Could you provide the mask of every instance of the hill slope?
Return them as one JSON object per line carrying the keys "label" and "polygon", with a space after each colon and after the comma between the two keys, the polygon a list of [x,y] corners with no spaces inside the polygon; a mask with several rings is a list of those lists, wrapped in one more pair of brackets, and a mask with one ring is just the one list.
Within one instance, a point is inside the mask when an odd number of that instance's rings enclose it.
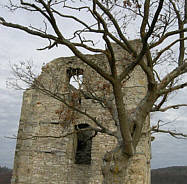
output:
{"label": "hill slope", "polygon": [[5,167],[1,167],[0,165],[0,184],[10,184],[12,174],[12,170]]}
{"label": "hill slope", "polygon": [[153,169],[151,172],[151,184],[187,184],[187,166],[176,166],[172,167],[156,169]]}

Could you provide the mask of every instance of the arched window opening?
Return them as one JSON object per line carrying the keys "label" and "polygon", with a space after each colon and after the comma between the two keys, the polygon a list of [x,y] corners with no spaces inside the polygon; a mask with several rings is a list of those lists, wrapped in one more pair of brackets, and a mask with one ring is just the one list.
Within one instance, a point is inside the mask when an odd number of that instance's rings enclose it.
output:
{"label": "arched window opening", "polygon": [[90,127],[88,124],[78,124],[80,125],[75,125],[75,129],[77,130],[81,130],[83,131],[78,131],[77,136],[77,145],[75,159],[75,164],[87,164],[87,165],[91,164],[91,154],[92,142],[93,134],[94,134],[93,130],[83,130]]}
{"label": "arched window opening", "polygon": [[71,67],[67,69],[67,73],[69,80],[69,84],[71,84],[73,86],[77,89],[81,89],[83,81],[83,69],[79,68],[71,68]]}

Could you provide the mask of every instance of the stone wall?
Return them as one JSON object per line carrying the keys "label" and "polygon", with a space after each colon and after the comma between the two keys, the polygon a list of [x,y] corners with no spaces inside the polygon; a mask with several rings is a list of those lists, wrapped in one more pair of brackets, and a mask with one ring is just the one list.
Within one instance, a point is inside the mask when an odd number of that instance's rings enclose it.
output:
{"label": "stone wall", "polygon": [[[22,108],[15,156],[12,184],[102,184],[102,176],[101,170],[102,160],[105,153],[115,147],[117,141],[114,137],[104,134],[99,133],[92,139],[91,160],[91,164],[75,164],[75,158],[77,143],[77,134],[71,134],[76,125],[85,123],[97,127],[92,121],[83,115],[75,113],[71,115],[76,117],[72,123],[63,122],[59,120],[59,111],[62,107],[62,103],[54,98],[45,95],[38,90],[30,88],[24,92]],[[54,60],[46,65],[43,69],[39,79],[47,89],[54,90],[58,87],[58,90],[63,94],[69,94],[68,90],[69,80],[67,74],[68,68],[80,68],[84,71],[83,80],[89,82],[92,87],[98,94],[101,93],[96,86],[103,86],[106,82],[102,78],[86,65],[81,62],[77,57],[63,57]],[[149,117],[145,124],[141,140],[137,149],[137,154],[134,159],[133,169],[129,168],[130,175],[134,177],[143,177],[143,184],[148,184],[150,179],[149,171],[150,169],[150,135],[146,132],[149,128]],[[135,71],[130,75],[130,79],[125,82],[124,87],[124,100],[128,109],[132,108],[144,97],[146,90],[146,76],[138,66]],[[78,108],[82,109],[86,108],[91,115],[104,120],[104,125],[109,128],[114,130],[115,126],[109,113],[98,104],[88,99],[81,99],[81,105],[78,105]],[[118,46],[114,45],[115,53],[118,64],[118,71],[122,70],[125,62],[129,62],[126,58],[131,57]],[[90,59],[108,71],[105,55],[85,55]],[[141,46],[137,40],[131,42],[138,50]],[[132,174],[134,167],[137,173]],[[135,184],[130,181],[132,178],[129,179],[129,184]]]}

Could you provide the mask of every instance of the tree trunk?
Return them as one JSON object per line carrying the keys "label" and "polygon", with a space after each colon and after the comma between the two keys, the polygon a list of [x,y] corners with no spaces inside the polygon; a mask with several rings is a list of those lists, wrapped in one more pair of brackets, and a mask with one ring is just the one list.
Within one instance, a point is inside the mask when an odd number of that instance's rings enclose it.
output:
{"label": "tree trunk", "polygon": [[104,177],[103,182],[103,184],[149,184],[151,183],[150,178],[150,133],[149,129],[144,129],[140,140],[137,146],[135,155],[130,157],[126,155],[122,152],[122,149],[118,146],[113,150],[105,154],[103,161],[102,172]]}

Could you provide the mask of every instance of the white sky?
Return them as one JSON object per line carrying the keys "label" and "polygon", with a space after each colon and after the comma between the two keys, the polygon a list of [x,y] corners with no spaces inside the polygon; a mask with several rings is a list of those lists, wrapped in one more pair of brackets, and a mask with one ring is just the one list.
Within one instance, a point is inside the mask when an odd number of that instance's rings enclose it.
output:
{"label": "white sky", "polygon": [[[68,50],[64,47],[60,47],[45,51],[36,51],[37,48],[40,48],[45,45],[46,42],[43,40],[12,29],[5,28],[0,25],[0,103],[0,166],[6,166],[12,168],[13,164],[13,160],[15,145],[15,140],[4,138],[7,136],[11,136],[17,133],[21,107],[22,99],[22,91],[15,91],[15,90],[6,88],[6,82],[7,78],[11,76],[11,70],[10,65],[15,63],[19,63],[20,61],[33,60],[39,71],[43,63],[46,63],[56,58],[64,56],[69,56],[73,54]],[[152,144],[152,159],[151,163],[153,168],[163,167],[175,165],[187,165],[187,158],[186,154],[187,150],[187,140],[177,140],[166,135],[158,135],[155,140]],[[187,108],[182,108],[176,111],[171,110],[166,113],[159,113],[151,116],[152,122],[155,123],[160,119],[165,120],[166,122],[175,120],[175,122],[169,125],[167,129],[176,129],[187,133]],[[8,19],[19,21],[28,22],[37,22],[36,19],[29,17],[25,14],[20,14],[20,13],[11,15],[6,11],[2,10],[4,11],[0,11],[0,16],[4,16]],[[171,103],[187,103],[187,90],[182,90],[176,95],[172,97]],[[66,26],[67,33],[74,25],[70,25]]]}

